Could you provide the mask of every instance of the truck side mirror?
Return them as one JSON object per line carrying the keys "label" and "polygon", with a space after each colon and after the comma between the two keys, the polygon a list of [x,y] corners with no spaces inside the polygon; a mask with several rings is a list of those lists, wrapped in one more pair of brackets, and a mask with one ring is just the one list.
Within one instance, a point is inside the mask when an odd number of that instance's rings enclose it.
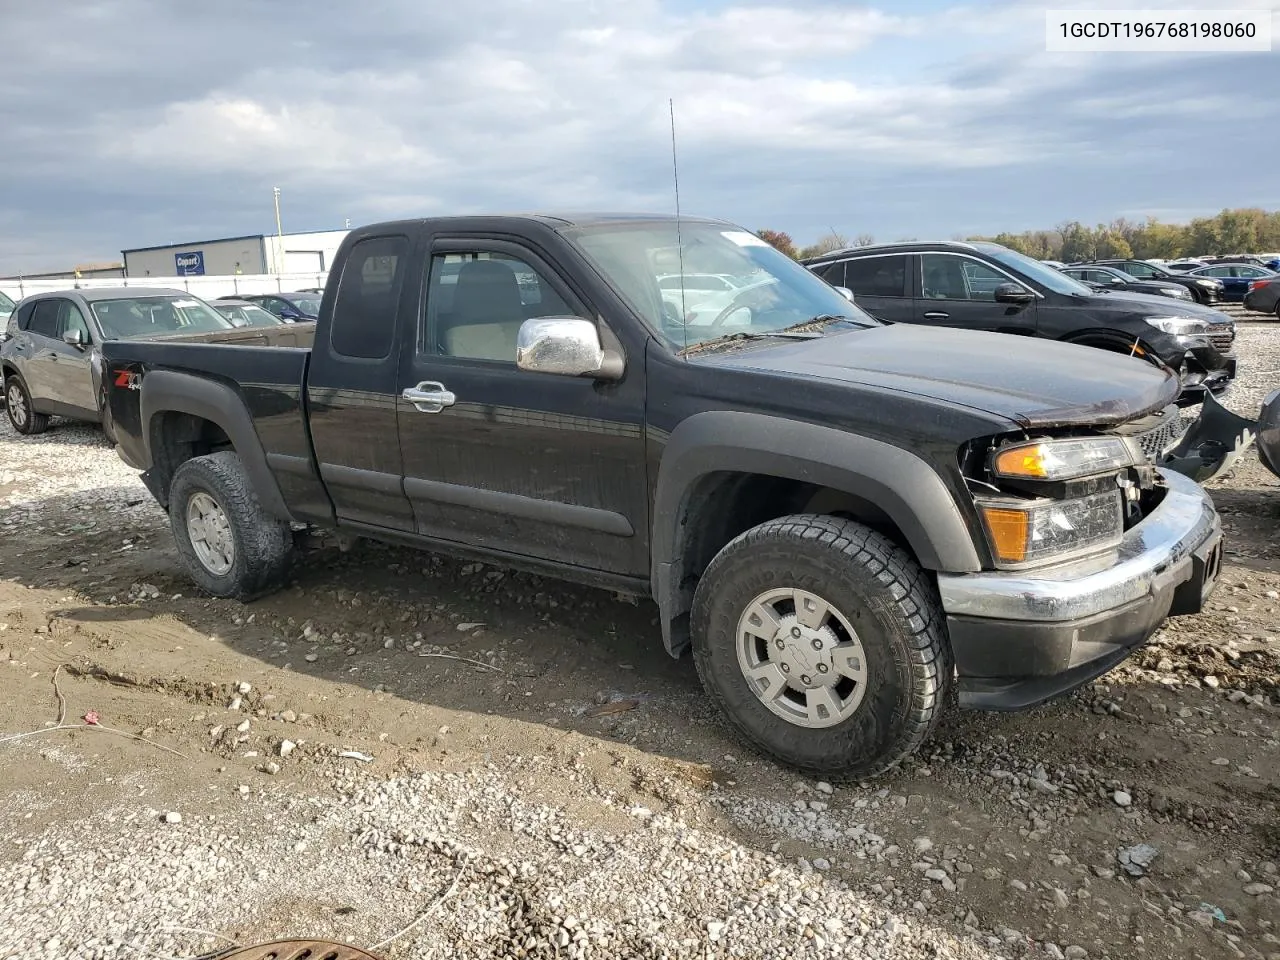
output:
{"label": "truck side mirror", "polygon": [[596,325],[590,321],[576,317],[550,317],[531,319],[523,322],[518,332],[516,362],[518,368],[522,370],[567,376],[603,379],[619,379],[623,371],[622,357],[615,352],[603,349]]}
{"label": "truck side mirror", "polygon": [[847,300],[854,303],[854,293],[850,288],[843,286],[836,286],[835,289]]}

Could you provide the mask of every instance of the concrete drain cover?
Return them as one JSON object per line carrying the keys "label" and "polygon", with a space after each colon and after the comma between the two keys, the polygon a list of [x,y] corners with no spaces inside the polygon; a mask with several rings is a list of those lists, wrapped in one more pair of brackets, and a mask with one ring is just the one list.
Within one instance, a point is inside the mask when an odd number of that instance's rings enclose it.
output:
{"label": "concrete drain cover", "polygon": [[307,939],[303,940],[287,940],[234,949],[230,951],[210,955],[209,960],[379,960],[374,955],[358,948],[330,941]]}

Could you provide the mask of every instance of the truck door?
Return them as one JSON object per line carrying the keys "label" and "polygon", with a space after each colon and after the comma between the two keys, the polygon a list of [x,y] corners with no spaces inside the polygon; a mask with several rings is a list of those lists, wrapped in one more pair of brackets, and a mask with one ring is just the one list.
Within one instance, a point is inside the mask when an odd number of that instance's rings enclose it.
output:
{"label": "truck door", "polygon": [[[343,261],[326,337],[315,339],[306,386],[310,428],[317,465],[339,520],[404,531],[414,530],[414,513],[402,489],[403,470],[397,428],[398,365],[400,360],[396,317],[402,309],[411,316],[416,313],[417,284],[405,285],[413,241],[406,235],[367,236],[354,243]],[[402,308],[401,297],[411,302]]]}
{"label": "truck door", "polygon": [[525,245],[493,239],[435,238],[426,259],[426,295],[413,342],[401,348],[399,426],[406,488],[422,536],[625,575],[648,575],[648,507],[643,434],[644,400],[643,356],[629,356],[629,375],[614,383],[524,371],[515,366],[517,337],[522,322],[533,317],[576,316],[597,321],[597,316],[563,273],[541,254]]}

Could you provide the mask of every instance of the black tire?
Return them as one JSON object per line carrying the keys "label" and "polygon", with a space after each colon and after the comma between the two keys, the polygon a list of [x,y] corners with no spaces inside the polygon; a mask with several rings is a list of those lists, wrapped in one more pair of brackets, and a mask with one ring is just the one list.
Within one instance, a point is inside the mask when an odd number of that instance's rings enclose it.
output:
{"label": "black tire", "polygon": [[[888,770],[916,751],[933,731],[947,701],[954,668],[936,584],[905,550],[861,523],[829,516],[794,515],[767,522],[742,534],[721,550],[706,570],[696,590],[691,624],[694,658],[703,685],[735,729],[750,745],[783,763],[811,775],[843,780],[874,776]],[[737,629],[747,606],[768,590],[793,586],[819,595],[848,619],[864,649],[868,684],[854,712],[835,725],[819,728],[802,727],[775,714],[755,694],[739,664]]]}
{"label": "black tire", "polygon": [[104,384],[99,396],[100,423],[105,437],[114,447],[117,442],[117,436],[114,429],[114,425]]}
{"label": "black tire", "polygon": [[[290,524],[267,514],[260,502],[237,454],[228,450],[194,458],[183,463],[175,473],[170,488],[169,514],[177,549],[190,578],[204,591],[216,597],[249,600],[278,586],[288,570],[294,554]],[[188,504],[197,493],[204,493],[216,503],[227,519],[234,550],[229,569],[222,573],[214,572],[200,559],[190,537],[187,521]]]}
{"label": "black tire", "polygon": [[[34,411],[29,391],[22,379],[16,374],[12,374],[5,380],[5,403],[10,423],[17,432],[26,435],[33,435],[43,433],[48,429],[50,416]],[[10,393],[16,389],[21,395],[21,412],[15,417],[15,405],[11,400]]]}

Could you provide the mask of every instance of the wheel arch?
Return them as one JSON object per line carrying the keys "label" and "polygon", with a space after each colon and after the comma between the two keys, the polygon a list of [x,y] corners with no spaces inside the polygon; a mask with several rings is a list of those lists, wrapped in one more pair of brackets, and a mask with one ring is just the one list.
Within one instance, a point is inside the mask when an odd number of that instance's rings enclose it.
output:
{"label": "wheel arch", "polygon": [[898,446],[828,427],[753,413],[717,411],[694,415],[679,425],[667,441],[658,470],[653,515],[651,590],[659,606],[664,643],[671,654],[678,656],[688,645],[688,619],[698,576],[722,546],[751,526],[794,512],[828,513],[858,519],[904,545],[925,569],[967,572],[983,568],[969,527],[946,483],[925,460]]}
{"label": "wheel arch", "polygon": [[292,520],[277,482],[269,468],[264,450],[244,401],[232,387],[206,378],[172,371],[152,371],[144,378],[140,406],[142,430],[149,467],[145,476],[149,487],[163,507],[168,507],[168,489],[176,469],[188,459],[229,446],[241,459],[264,509],[279,519]]}

